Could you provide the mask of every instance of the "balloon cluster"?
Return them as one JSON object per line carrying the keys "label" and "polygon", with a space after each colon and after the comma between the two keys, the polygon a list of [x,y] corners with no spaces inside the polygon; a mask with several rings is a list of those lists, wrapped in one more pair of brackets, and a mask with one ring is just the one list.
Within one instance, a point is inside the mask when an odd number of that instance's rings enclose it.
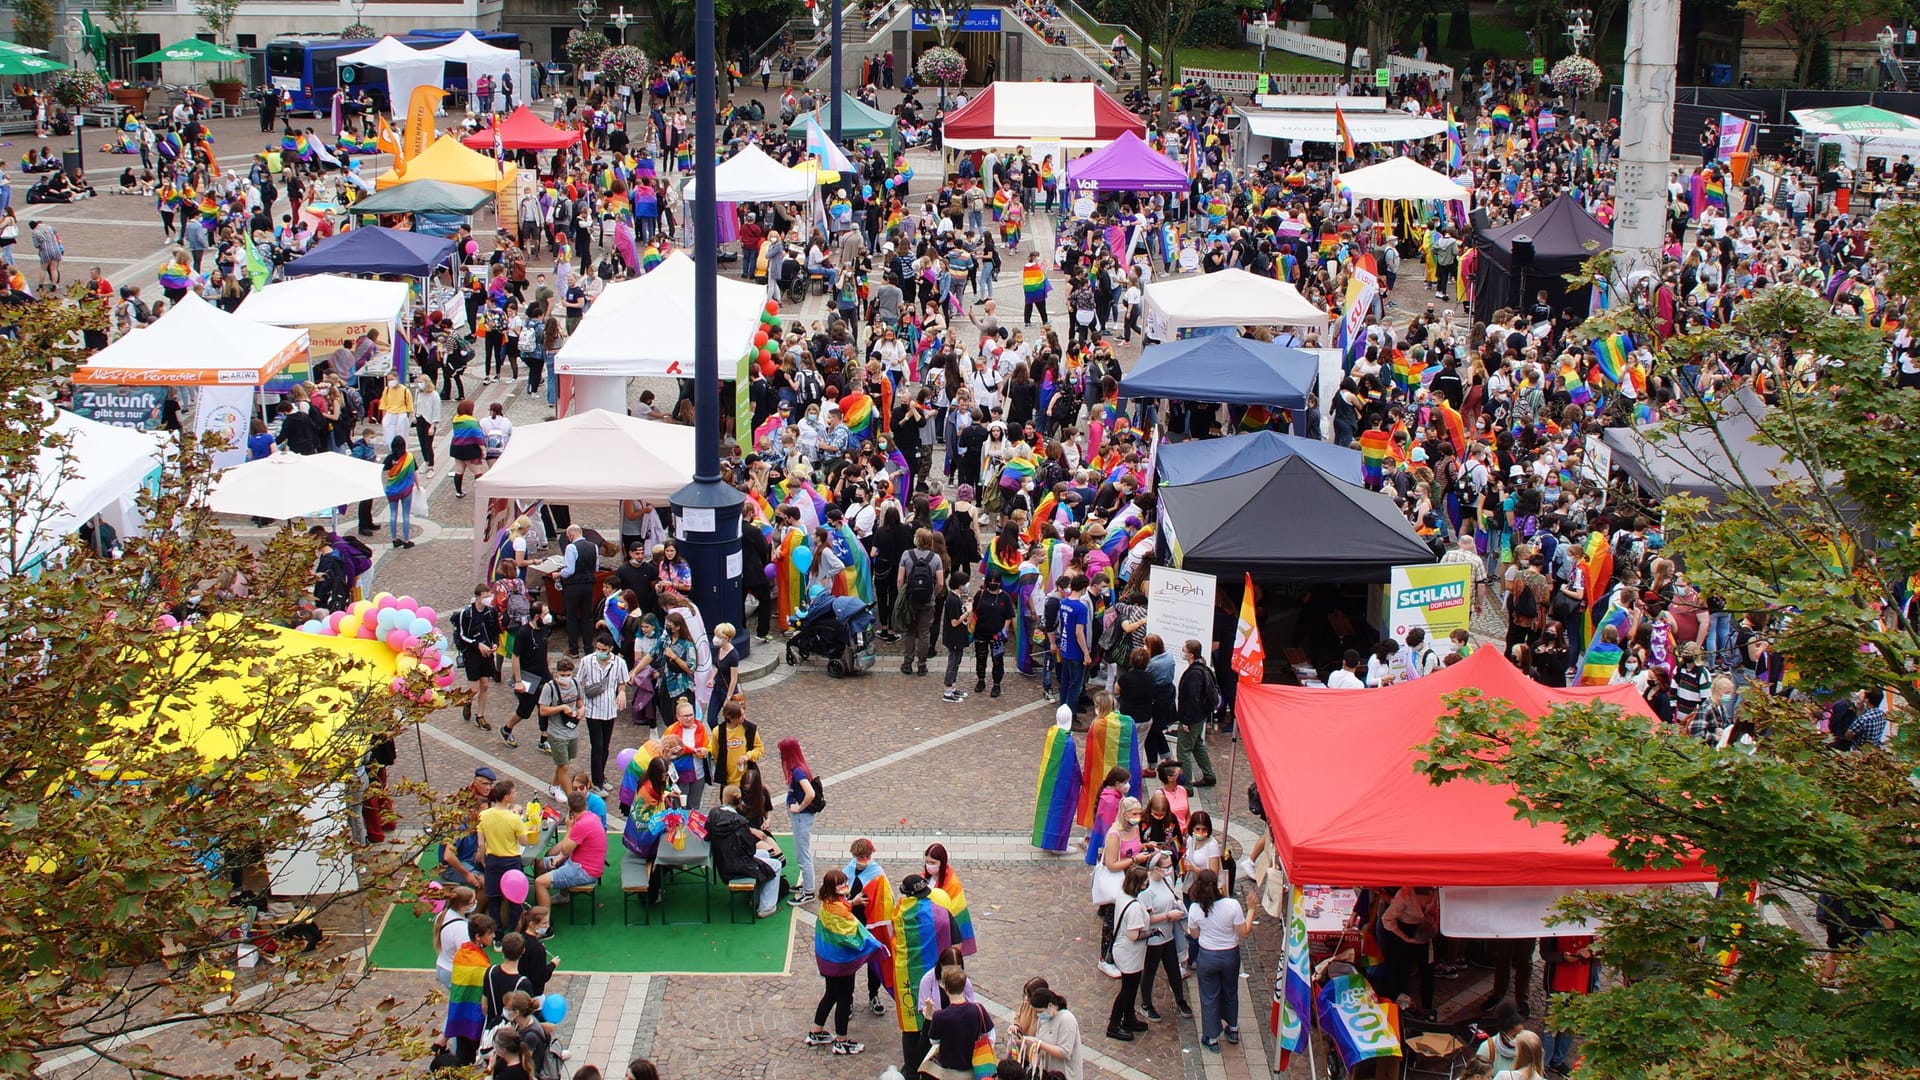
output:
{"label": "balloon cluster", "polygon": [[453,660],[446,650],[444,640],[435,630],[436,610],[410,597],[397,597],[383,591],[372,599],[357,600],[349,609],[311,620],[299,627],[301,631],[318,635],[374,640],[383,643],[396,654],[396,675],[390,687],[396,693],[406,693],[408,675],[422,667],[433,676],[434,685],[444,690],[455,683]]}
{"label": "balloon cluster", "polygon": [[771,377],[776,369],[777,337],[779,330],[779,301],[769,299],[760,317],[761,326],[755,331],[747,361],[756,364],[764,377]]}

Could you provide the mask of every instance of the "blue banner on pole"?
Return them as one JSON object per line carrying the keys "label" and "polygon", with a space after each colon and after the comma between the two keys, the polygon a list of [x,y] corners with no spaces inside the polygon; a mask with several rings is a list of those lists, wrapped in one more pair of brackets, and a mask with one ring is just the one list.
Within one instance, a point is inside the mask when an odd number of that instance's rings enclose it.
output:
{"label": "blue banner on pole", "polygon": [[[999,32],[1001,28],[1001,9],[970,9],[963,17],[959,30],[966,32]],[[930,31],[935,29],[917,9],[912,16],[912,30],[917,31]]]}

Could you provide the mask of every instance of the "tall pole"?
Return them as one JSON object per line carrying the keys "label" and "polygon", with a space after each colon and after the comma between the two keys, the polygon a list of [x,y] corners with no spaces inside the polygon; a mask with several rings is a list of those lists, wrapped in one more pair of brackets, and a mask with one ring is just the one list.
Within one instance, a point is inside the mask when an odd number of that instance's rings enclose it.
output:
{"label": "tall pole", "polygon": [[842,120],[843,73],[842,50],[843,27],[842,0],[831,0],[830,9],[831,30],[830,35],[830,138],[837,147],[842,144]]}
{"label": "tall pole", "polygon": [[1679,0],[1630,0],[1624,70],[1620,148],[1615,180],[1616,202],[1613,236],[1618,271],[1625,276],[1658,271],[1666,227],[1667,183],[1672,146],[1676,88],[1679,26]]}
{"label": "tall pole", "polygon": [[[742,492],[721,481],[717,304],[717,244],[715,188],[715,123],[695,124],[695,184],[702,197],[691,207],[694,227],[695,461],[693,481],[672,497],[676,512],[675,535],[688,557],[693,584],[691,597],[710,632],[721,623],[743,625],[740,534]],[[696,116],[711,118],[716,115],[714,0],[696,0]],[[750,645],[751,634],[741,633],[735,646]]]}

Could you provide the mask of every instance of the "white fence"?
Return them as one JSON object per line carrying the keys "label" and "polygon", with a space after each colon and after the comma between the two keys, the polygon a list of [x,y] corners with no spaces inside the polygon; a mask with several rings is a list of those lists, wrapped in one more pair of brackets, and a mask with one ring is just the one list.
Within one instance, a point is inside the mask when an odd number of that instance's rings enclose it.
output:
{"label": "white fence", "polygon": [[[1337,65],[1345,62],[1345,46],[1342,42],[1269,26],[1264,31],[1267,48],[1315,58]],[[1450,83],[1455,73],[1446,65],[1390,54],[1386,62],[1393,77],[1409,74],[1440,78],[1443,74]],[[1373,70],[1368,51],[1363,47],[1355,47],[1351,66],[1356,73],[1367,74]],[[1248,25],[1245,35],[1247,43],[1258,46],[1261,42],[1263,29],[1258,25]]]}
{"label": "white fence", "polygon": [[[1257,73],[1244,71],[1232,71],[1181,66],[1181,76],[1186,79],[1206,81],[1215,91],[1226,94],[1254,94],[1258,88]],[[1341,80],[1338,74],[1268,74],[1269,94],[1333,94]]]}

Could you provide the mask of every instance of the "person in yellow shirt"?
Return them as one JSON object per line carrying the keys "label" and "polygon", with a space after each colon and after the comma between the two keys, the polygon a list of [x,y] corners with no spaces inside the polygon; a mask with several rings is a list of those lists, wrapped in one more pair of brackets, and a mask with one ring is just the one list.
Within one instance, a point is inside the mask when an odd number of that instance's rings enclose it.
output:
{"label": "person in yellow shirt", "polygon": [[390,445],[395,438],[406,438],[413,426],[415,409],[412,391],[400,378],[397,371],[389,370],[385,377],[385,383],[379,399],[383,440],[383,445]]}
{"label": "person in yellow shirt", "polygon": [[713,782],[719,786],[738,785],[747,763],[760,761],[764,747],[755,724],[745,718],[743,702],[735,700],[727,702],[722,708],[722,721],[714,727],[710,743],[713,756]]}
{"label": "person in yellow shirt", "polygon": [[537,834],[526,823],[522,806],[511,803],[515,790],[514,782],[508,778],[495,781],[488,794],[488,806],[480,813],[477,824],[483,861],[488,911],[498,925],[516,925],[511,921],[502,921],[505,916],[517,920],[518,905],[507,900],[501,889],[501,882],[507,872],[522,869],[522,846],[533,842]]}

